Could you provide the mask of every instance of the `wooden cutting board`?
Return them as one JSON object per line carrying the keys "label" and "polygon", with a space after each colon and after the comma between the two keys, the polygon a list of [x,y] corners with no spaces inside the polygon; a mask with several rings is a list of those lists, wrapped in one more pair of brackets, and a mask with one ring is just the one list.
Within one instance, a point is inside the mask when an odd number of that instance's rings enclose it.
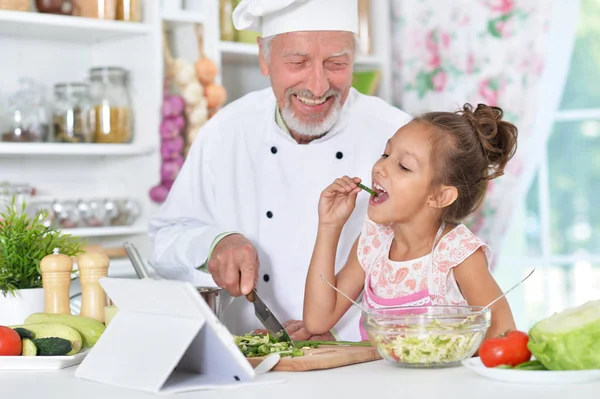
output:
{"label": "wooden cutting board", "polygon": [[[360,363],[373,361],[382,359],[374,347],[322,345],[317,348],[304,349],[304,356],[294,357],[282,357],[272,371],[300,371],[319,370],[335,368]],[[265,357],[257,357],[253,358],[247,358],[254,368],[263,361]]]}

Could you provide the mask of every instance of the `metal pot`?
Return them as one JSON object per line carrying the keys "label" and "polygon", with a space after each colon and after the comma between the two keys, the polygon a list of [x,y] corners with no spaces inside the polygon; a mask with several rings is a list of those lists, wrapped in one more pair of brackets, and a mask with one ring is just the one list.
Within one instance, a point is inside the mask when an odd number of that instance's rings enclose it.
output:
{"label": "metal pot", "polygon": [[[195,287],[205,301],[216,316],[221,320],[222,313],[224,309],[223,297],[224,291],[222,288],[216,287]],[[138,277],[138,278],[143,279],[150,278],[147,268],[136,247],[132,244],[127,242],[124,247]]]}

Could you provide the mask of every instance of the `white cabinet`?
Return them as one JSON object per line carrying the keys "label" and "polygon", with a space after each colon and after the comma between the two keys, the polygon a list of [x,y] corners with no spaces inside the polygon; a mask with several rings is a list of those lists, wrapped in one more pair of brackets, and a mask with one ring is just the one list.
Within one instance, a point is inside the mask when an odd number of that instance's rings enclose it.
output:
{"label": "white cabinet", "polygon": [[[140,23],[102,20],[87,18],[5,10],[0,10],[0,53],[2,57],[2,73],[0,77],[0,98],[5,106],[7,97],[17,89],[19,77],[32,78],[44,85],[46,97],[51,107],[53,100],[53,85],[63,82],[89,82],[90,68],[113,66],[125,68],[129,73],[129,91],[133,110],[134,140],[127,144],[15,143],[0,142],[0,181],[32,184],[41,198],[64,200],[77,199],[131,197],[141,205],[142,213],[133,226],[85,227],[66,231],[87,238],[90,244],[98,243],[110,247],[120,246],[126,241],[133,241],[144,254],[148,254],[147,224],[149,216],[155,212],[157,206],[150,201],[148,193],[151,187],[159,182],[159,127],[162,95],[162,50],[161,23],[158,0],[143,1],[144,20]],[[129,263],[119,261],[111,263],[112,273],[135,275]]]}

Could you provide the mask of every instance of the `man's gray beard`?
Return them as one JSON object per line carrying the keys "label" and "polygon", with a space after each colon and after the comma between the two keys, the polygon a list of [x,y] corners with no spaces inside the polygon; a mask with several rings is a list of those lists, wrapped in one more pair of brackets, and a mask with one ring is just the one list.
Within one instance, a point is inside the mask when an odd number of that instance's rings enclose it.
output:
{"label": "man's gray beard", "polygon": [[[287,97],[286,107],[281,111],[281,115],[287,126],[291,130],[300,135],[310,137],[319,137],[325,134],[333,127],[340,117],[342,108],[341,105],[341,97],[338,91],[337,93],[330,96],[334,97],[334,102],[328,114],[322,122],[310,122],[310,116],[309,118],[309,122],[304,122],[297,118],[294,111],[291,107],[291,93]],[[307,96],[305,97],[312,98],[311,96]]]}

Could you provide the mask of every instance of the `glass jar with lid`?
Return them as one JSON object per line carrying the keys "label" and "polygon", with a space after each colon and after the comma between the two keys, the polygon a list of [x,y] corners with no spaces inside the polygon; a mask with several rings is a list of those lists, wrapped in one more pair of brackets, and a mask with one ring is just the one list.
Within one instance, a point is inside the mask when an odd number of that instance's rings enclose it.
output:
{"label": "glass jar with lid", "polygon": [[142,0],[117,0],[116,11],[116,20],[134,22],[142,22]]}
{"label": "glass jar with lid", "polygon": [[90,97],[92,108],[90,115],[90,125],[93,133],[93,141],[97,143],[130,143],[133,138],[133,114],[130,96],[128,90],[128,73],[125,69],[117,67],[100,67],[91,69],[90,74]]}
{"label": "glass jar with lid", "polygon": [[44,92],[44,88],[37,82],[28,78],[21,78],[19,81],[19,89],[9,97],[6,106],[1,138],[5,142],[42,142],[48,140],[49,124],[47,112],[47,104]]}
{"label": "glass jar with lid", "polygon": [[54,141],[58,142],[73,143],[88,143],[92,141],[92,134],[89,121],[90,111],[90,107],[89,88],[87,84],[81,83],[62,83],[54,85],[54,93],[55,99],[53,107],[53,115]]}

